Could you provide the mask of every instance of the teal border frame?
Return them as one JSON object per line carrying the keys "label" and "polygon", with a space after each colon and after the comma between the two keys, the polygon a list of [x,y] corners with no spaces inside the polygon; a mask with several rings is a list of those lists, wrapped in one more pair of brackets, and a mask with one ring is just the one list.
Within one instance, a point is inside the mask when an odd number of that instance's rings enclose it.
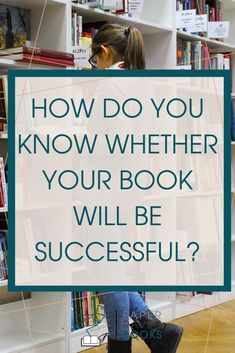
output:
{"label": "teal border frame", "polygon": [[[136,71],[120,70],[91,71],[69,70],[12,70],[8,72],[9,81],[8,79],[9,110],[8,129],[9,133],[8,140],[8,144],[9,162],[8,160],[9,175],[8,184],[9,182],[8,195],[9,202],[8,219],[9,229],[8,233],[9,245],[9,276],[8,285],[9,291],[70,291],[74,290],[101,291],[128,291],[133,290],[156,291],[216,291],[231,291],[231,72],[224,70],[140,70]],[[154,286],[63,286],[46,286],[42,285],[36,286],[17,286],[15,283],[15,77],[43,77],[47,78],[52,77],[220,77],[224,78],[224,285],[182,286],[168,286],[164,285]]]}

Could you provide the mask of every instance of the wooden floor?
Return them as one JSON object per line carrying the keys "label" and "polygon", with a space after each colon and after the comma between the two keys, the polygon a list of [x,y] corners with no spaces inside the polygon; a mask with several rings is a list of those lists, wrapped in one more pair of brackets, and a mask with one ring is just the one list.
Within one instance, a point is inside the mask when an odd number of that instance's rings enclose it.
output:
{"label": "wooden floor", "polygon": [[[235,353],[235,300],[234,300],[227,303],[185,317],[174,321],[176,323],[184,327],[184,334],[179,347],[176,353]],[[139,339],[135,341],[134,339],[132,353],[149,353],[150,351],[142,341]],[[86,352],[89,353],[107,353],[105,345],[96,349],[92,349]]]}

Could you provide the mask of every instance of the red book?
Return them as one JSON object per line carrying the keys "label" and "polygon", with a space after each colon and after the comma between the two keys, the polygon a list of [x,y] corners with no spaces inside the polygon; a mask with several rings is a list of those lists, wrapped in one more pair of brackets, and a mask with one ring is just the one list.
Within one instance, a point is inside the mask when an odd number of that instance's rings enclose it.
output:
{"label": "red book", "polygon": [[212,22],[216,21],[216,15],[215,8],[211,7],[210,10],[210,21]]}
{"label": "red book", "polygon": [[51,65],[65,67],[71,66],[75,66],[74,61],[72,60],[68,60],[56,58],[48,57],[47,56],[35,55],[27,54],[23,53],[22,61],[26,62],[30,62],[45,65]]}
{"label": "red book", "polygon": [[85,315],[84,322],[85,320],[85,326],[89,326],[89,316],[88,303],[87,292],[84,292],[84,301],[83,299],[84,303]]}
{"label": "red book", "polygon": [[128,12],[127,1],[128,0],[122,0],[122,9],[116,10],[115,13],[118,14],[124,14]]}
{"label": "red book", "polygon": [[2,187],[1,174],[0,177],[0,208],[3,208],[4,206],[4,196]]}
{"label": "red book", "polygon": [[205,44],[203,47],[203,53],[204,63],[203,67],[205,70],[209,70],[210,68],[210,54],[209,49]]}
{"label": "red book", "polygon": [[70,60],[74,60],[74,54],[65,52],[48,49],[42,48],[35,48],[27,46],[23,46],[23,53],[30,54],[34,53],[34,55],[38,55],[43,56],[56,58],[61,59]]}

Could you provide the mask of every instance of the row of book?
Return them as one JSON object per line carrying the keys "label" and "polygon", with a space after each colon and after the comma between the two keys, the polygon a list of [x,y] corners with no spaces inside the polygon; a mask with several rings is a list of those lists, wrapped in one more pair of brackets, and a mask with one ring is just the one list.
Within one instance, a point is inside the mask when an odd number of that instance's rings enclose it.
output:
{"label": "row of book", "polygon": [[227,53],[223,54],[221,53],[215,54],[210,52],[210,48],[205,44],[200,41],[190,42],[192,41],[186,41],[179,38],[177,40],[177,66],[190,66],[191,69],[222,69],[220,70],[227,69],[231,69],[232,65],[231,66],[232,57],[231,53]]}
{"label": "row of book", "polygon": [[[74,331],[86,327],[90,327],[94,326],[102,321],[105,316],[103,312],[102,303],[103,305],[102,294],[98,292],[72,292],[71,301],[71,319],[72,331]],[[138,292],[145,301],[145,292]]]}
{"label": "row of book", "polygon": [[7,194],[7,175],[5,167],[4,158],[2,157],[0,157],[0,208],[7,207],[8,203]]}
{"label": "row of book", "polygon": [[223,2],[219,0],[176,0],[176,9],[177,11],[188,10],[196,9],[196,13],[201,15],[206,13],[208,17],[208,21],[214,22],[215,21],[222,21],[223,19]]}
{"label": "row of book", "polygon": [[36,64],[52,66],[67,67],[74,67],[74,54],[50,49],[42,48],[37,48],[30,46],[23,45],[23,46],[15,48],[11,48],[2,50],[0,50],[0,59],[6,59],[13,60],[21,62]]}
{"label": "row of book", "polygon": [[8,107],[7,90],[8,92],[7,85],[7,76],[1,76],[0,79],[0,133],[7,132],[7,117]]}
{"label": "row of book", "polygon": [[79,11],[73,10],[72,13],[72,27],[71,31],[72,49],[75,59],[75,65],[80,68],[85,69],[91,69],[91,66],[88,61],[92,54],[91,51],[92,40],[97,32],[104,24],[108,23],[107,21],[97,22],[84,23],[83,17],[79,15]]}
{"label": "row of book", "polygon": [[7,237],[7,232],[5,232],[1,231],[0,234],[0,281],[8,279],[8,254]]}
{"label": "row of book", "polygon": [[72,292],[71,301],[72,299],[71,306],[71,322],[72,332],[79,329],[97,324],[102,320],[102,312],[98,292]]}

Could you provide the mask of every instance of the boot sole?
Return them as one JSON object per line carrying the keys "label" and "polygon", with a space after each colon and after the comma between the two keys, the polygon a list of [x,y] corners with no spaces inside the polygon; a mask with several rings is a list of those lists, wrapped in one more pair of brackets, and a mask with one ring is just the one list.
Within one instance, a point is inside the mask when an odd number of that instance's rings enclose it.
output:
{"label": "boot sole", "polygon": [[177,339],[173,347],[172,346],[169,352],[170,353],[176,353],[178,347],[182,337],[183,333],[183,328],[181,327],[177,327],[179,328],[178,335]]}

